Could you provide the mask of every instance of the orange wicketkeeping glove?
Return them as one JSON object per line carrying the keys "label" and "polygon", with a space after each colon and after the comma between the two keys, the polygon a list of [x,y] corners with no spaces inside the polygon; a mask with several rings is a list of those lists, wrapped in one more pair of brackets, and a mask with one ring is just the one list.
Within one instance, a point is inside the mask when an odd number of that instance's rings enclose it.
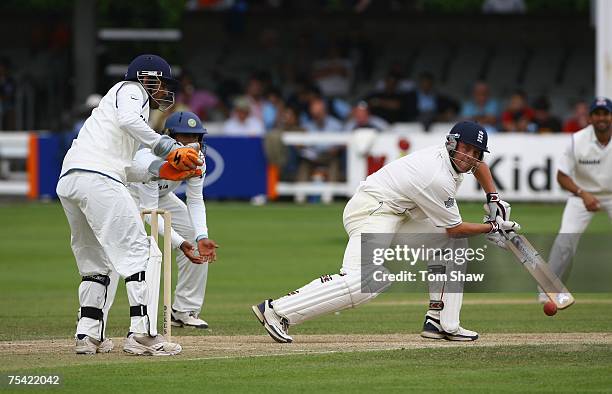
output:
{"label": "orange wicketkeeping glove", "polygon": [[164,162],[159,170],[159,177],[163,179],[174,181],[181,181],[189,178],[201,176],[203,172],[199,169],[182,171],[178,170],[171,165],[167,162]]}
{"label": "orange wicketkeeping glove", "polygon": [[197,151],[193,148],[189,147],[181,147],[171,152],[167,155],[166,160],[171,166],[180,171],[195,170],[198,166],[202,165],[202,162]]}

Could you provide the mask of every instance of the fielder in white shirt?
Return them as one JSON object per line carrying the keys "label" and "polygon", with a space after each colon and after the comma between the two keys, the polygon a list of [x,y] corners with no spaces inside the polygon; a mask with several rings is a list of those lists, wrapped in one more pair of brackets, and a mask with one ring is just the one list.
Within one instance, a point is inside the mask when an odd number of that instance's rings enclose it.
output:
{"label": "fielder in white shirt", "polygon": [[[369,301],[385,290],[362,276],[361,261],[362,234],[442,233],[450,235],[449,242],[460,237],[478,234],[495,233],[501,229],[516,230],[520,228],[517,223],[507,220],[505,212],[510,205],[498,198],[488,165],[482,162],[483,154],[487,151],[487,133],[483,127],[473,122],[460,122],[453,127],[447,137],[447,143],[417,151],[388,164],[362,182],[356,193],[346,205],[343,216],[344,227],[349,237],[340,273],[321,277],[281,298],[265,301],[252,307],[253,312],[271,337],[278,342],[293,342],[287,328],[321,315],[360,305]],[[430,303],[421,335],[427,338],[472,341],[478,338],[478,333],[460,327],[459,317],[463,295],[462,291],[446,292],[439,285],[430,283]],[[488,209],[495,220],[483,224],[463,222],[455,198],[464,173],[473,173],[487,194]],[[393,245],[394,239],[389,239],[386,247]],[[457,242],[467,242],[465,238]]]}
{"label": "fielder in white shirt", "polygon": [[[204,153],[199,153],[203,163],[199,168],[202,172],[202,176],[189,178],[186,182],[186,204],[175,195],[174,191],[181,185],[182,181],[152,180],[148,182],[134,182],[129,185],[130,192],[141,209],[162,209],[172,212],[172,247],[181,251],[176,254],[178,270],[178,279],[172,311],[172,326],[187,326],[199,328],[208,328],[208,323],[198,317],[203,305],[208,271],[208,264],[216,260],[216,243],[209,238],[203,194],[203,189],[205,172]],[[198,143],[202,146],[203,138],[206,133],[201,121],[193,112],[176,112],[166,120],[163,132],[184,145]],[[153,154],[149,148],[143,148],[136,153],[133,166],[141,169],[146,169],[159,158]],[[163,230],[163,218],[160,217],[159,230]],[[146,221],[150,221],[150,215],[147,215]],[[196,248],[198,254],[193,253]]]}
{"label": "fielder in white shirt", "polygon": [[177,172],[184,172],[187,177],[197,173],[196,168],[201,162],[195,149],[180,145],[170,137],[159,135],[147,125],[150,107],[165,110],[174,103],[174,94],[168,88],[174,82],[169,65],[164,59],[154,55],[142,55],[135,58],[129,65],[125,80],[114,85],[102,99],[99,105],[85,122],[64,159],[57,191],[71,229],[71,245],[82,280],[79,289],[80,312],[76,332],[76,354],[92,354],[111,351],[113,346],[109,339],[104,338],[104,310],[111,271],[115,271],[125,279],[130,309],[130,327],[123,351],[139,355],[171,355],[181,352],[180,345],[168,342],[156,331],[157,316],[147,315],[147,305],[156,300],[154,296],[159,294],[159,283],[146,283],[145,269],[162,258],[158,248],[147,236],[137,207],[125,186],[134,174],[128,169],[140,144],[150,147],[155,156],[165,157],[167,161],[159,161],[148,169],[154,175],[168,174],[179,179]]}
{"label": "fielder in white shirt", "polygon": [[[561,226],[550,253],[549,262],[553,271],[558,277],[562,278],[566,272],[576,252],[580,238],[596,212],[605,211],[612,221],[612,146],[610,142],[612,134],[612,101],[603,97],[598,97],[591,104],[589,117],[590,125],[583,129],[571,135],[571,139],[561,159],[557,174],[557,180],[561,187],[572,194],[568,199],[563,214]],[[548,297],[540,291],[539,301],[544,303],[548,301]]]}

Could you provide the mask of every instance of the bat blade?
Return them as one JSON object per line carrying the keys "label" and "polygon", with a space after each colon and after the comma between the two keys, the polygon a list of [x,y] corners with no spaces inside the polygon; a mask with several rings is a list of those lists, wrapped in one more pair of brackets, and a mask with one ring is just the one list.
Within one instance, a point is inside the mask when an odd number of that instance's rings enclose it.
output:
{"label": "bat blade", "polygon": [[567,288],[557,276],[551,271],[549,266],[540,255],[539,253],[523,235],[513,234],[506,237],[506,245],[519,261],[537,282],[552,302],[556,305],[558,309],[564,309],[570,306],[576,301]]}

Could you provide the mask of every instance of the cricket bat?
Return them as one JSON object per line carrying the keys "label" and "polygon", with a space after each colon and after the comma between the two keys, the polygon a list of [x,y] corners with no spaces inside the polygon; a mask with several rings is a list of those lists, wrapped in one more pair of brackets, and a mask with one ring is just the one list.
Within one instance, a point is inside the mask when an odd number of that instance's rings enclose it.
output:
{"label": "cricket bat", "polygon": [[563,309],[569,307],[576,301],[567,288],[555,274],[551,271],[549,266],[546,261],[542,258],[538,252],[525,237],[514,232],[504,232],[500,232],[504,237],[507,248],[514,254],[517,259],[536,281],[547,295],[552,302],[557,306],[557,309]]}

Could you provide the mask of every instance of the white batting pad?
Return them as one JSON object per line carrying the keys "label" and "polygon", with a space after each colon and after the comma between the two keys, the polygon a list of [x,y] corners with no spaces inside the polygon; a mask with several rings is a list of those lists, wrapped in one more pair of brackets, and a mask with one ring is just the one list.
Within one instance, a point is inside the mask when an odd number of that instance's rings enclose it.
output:
{"label": "white batting pad", "polygon": [[[380,289],[376,292],[362,292],[362,286],[361,275],[359,271],[351,271],[338,274],[321,276],[305,286],[292,292],[287,295],[272,302],[272,306],[277,314],[287,319],[290,325],[298,324],[321,315],[360,305],[378,296],[385,288]],[[366,284],[363,290],[367,288]]]}

